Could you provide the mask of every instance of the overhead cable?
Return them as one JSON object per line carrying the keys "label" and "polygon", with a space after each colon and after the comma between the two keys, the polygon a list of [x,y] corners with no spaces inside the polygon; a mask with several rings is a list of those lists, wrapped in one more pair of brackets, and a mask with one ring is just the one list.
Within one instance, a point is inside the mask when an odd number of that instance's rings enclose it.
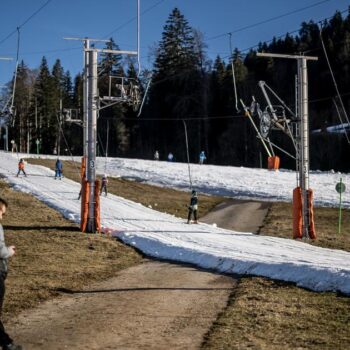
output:
{"label": "overhead cable", "polygon": [[[279,35],[280,36],[275,36],[271,39],[266,41],[260,42],[260,43],[249,47],[244,49],[240,50],[241,53],[249,51],[258,47],[263,43],[269,43],[275,40],[277,40],[283,38],[288,34],[288,35],[300,32],[300,28],[292,31],[288,31],[287,33]],[[333,18],[335,16],[333,15],[328,17],[326,17],[314,23],[316,24],[320,24],[329,19]],[[342,14],[349,11],[349,9],[346,9],[338,12],[341,14]],[[229,57],[229,55],[227,55],[222,58],[224,59]]]}
{"label": "overhead cable", "polygon": [[237,91],[235,74],[234,63],[232,48],[232,35],[233,34],[229,33],[229,38],[230,52],[231,58],[230,56],[231,62],[231,66],[233,82],[234,89],[235,103],[235,107],[237,112],[239,112],[238,103]]}
{"label": "overhead cable", "polygon": [[338,85],[335,78],[328,56],[327,51],[324,44],[322,36],[322,26],[320,29],[320,37],[321,43],[325,56],[329,69],[336,91],[341,106],[345,117],[348,124],[350,125],[349,118],[348,116],[344,105],[338,88]]}
{"label": "overhead cable", "polygon": [[14,34],[20,29],[27,23],[36,15],[53,0],[47,0],[44,4],[31,15],[20,25],[14,30],[10,33],[4,38],[1,41],[0,39],[0,44],[2,44],[4,42]]}
{"label": "overhead cable", "polygon": [[[108,38],[109,37],[117,31],[118,31],[135,20],[136,18],[137,20],[137,16],[135,16],[133,17],[127,21],[111,31],[110,33],[104,36],[104,38]],[[153,5],[144,10],[141,14],[142,15],[150,11],[154,8],[156,7],[165,1],[167,0],[161,0],[159,1]]]}
{"label": "overhead cable", "polygon": [[252,24],[242,27],[227,33],[219,34],[219,35],[208,38],[207,40],[213,40],[227,35],[239,32],[258,26],[262,24],[265,24],[278,19],[288,16],[292,14],[297,13],[316,6],[330,1],[332,0],[324,0],[319,2],[318,2],[308,6],[291,11],[271,18]]}

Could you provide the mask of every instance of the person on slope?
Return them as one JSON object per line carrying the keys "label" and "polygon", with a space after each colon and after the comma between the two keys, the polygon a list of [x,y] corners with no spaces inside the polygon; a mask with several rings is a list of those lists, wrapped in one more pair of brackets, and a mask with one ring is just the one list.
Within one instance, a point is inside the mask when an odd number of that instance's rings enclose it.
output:
{"label": "person on slope", "polygon": [[104,174],[102,178],[101,183],[100,195],[102,195],[102,192],[104,192],[106,197],[107,197],[107,187],[108,181],[107,174]]}
{"label": "person on slope", "polygon": [[59,178],[61,181],[62,175],[63,165],[60,159],[58,157],[55,164],[55,179]]}
{"label": "person on slope", "polygon": [[191,194],[190,204],[188,208],[189,209],[188,216],[187,224],[190,224],[192,215],[193,213],[194,219],[194,223],[197,224],[198,224],[197,216],[198,204],[198,199],[197,192],[194,190],[192,190],[192,196]]}
{"label": "person on slope", "polygon": [[24,170],[24,160],[21,158],[18,164],[18,171],[16,176],[18,177],[21,171],[22,171],[26,178],[27,176],[27,175],[25,171]]}
{"label": "person on slope", "polygon": [[205,152],[203,151],[201,151],[199,157],[199,164],[203,164],[206,159]]}
{"label": "person on slope", "polygon": [[[2,225],[0,223],[0,314],[1,316],[4,299],[5,291],[5,280],[7,276],[8,266],[7,259],[15,255],[16,251],[15,246],[6,246],[5,241],[4,233]],[[2,349],[9,350],[22,350],[21,346],[14,343],[10,336],[5,332],[4,325],[0,319],[0,345]],[[8,204],[4,199],[0,198],[0,220],[2,220],[3,216],[7,210]]]}
{"label": "person on slope", "polygon": [[168,161],[171,162],[174,160],[174,155],[170,152],[168,155]]}
{"label": "person on slope", "polygon": [[157,149],[154,154],[154,160],[159,161],[159,153]]}

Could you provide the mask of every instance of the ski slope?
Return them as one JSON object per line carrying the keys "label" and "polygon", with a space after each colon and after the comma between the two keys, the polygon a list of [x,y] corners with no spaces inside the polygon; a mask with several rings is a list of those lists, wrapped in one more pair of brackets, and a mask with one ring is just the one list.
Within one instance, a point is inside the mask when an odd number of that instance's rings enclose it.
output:
{"label": "ski slope", "polygon": [[[214,195],[227,196],[243,199],[254,199],[268,201],[287,201],[291,202],[293,190],[296,186],[296,175],[295,171],[286,170],[272,171],[265,169],[259,169],[239,167],[222,166],[190,164],[192,184],[198,191]],[[116,176],[126,177],[165,187],[172,187],[189,190],[189,177],[187,164],[181,163],[171,163],[164,161],[159,162],[135,159],[109,158],[105,160],[100,157],[97,168],[98,172]],[[335,207],[339,205],[339,194],[335,191],[335,186],[341,178],[346,187],[350,190],[350,174],[345,174],[315,171],[310,173],[310,187],[314,192],[314,206],[330,206]],[[350,208],[350,199],[349,190],[342,198],[343,207]]]}
{"label": "ski slope", "polygon": [[[101,221],[103,226],[112,229],[113,233],[126,243],[136,247],[149,256],[194,264],[201,267],[227,273],[252,274],[296,283],[297,285],[317,291],[338,291],[350,295],[350,252],[320,248],[298,241],[225,230],[207,224],[187,225],[183,220],[168,214],[161,213],[114,195],[101,198]],[[270,172],[259,169],[253,169],[192,165],[196,188],[203,191],[229,195],[239,194],[243,198],[256,198],[273,200],[280,199],[289,200],[288,191],[293,189],[295,173],[286,171]],[[44,167],[26,164],[27,177],[16,177],[18,157],[9,153],[0,152],[0,175],[17,190],[29,193],[58,210],[66,217],[79,223],[80,203],[77,198],[81,185],[68,179],[54,180],[54,172]],[[98,170],[103,173],[107,164],[107,174],[118,176],[127,176],[163,186],[187,187],[186,180],[187,164],[121,159],[110,159],[106,165],[104,159],[98,159]],[[319,205],[336,205],[337,196],[332,196],[339,174],[314,173],[313,176],[315,192],[323,191]],[[345,185],[349,184],[349,175],[341,174]],[[344,200],[348,208],[350,203],[347,195]],[[205,179],[206,174],[211,180]]]}

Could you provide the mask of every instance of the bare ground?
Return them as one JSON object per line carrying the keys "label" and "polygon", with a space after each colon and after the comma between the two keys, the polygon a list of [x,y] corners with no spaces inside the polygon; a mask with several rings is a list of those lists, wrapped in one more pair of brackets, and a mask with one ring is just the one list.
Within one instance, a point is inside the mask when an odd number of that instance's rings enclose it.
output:
{"label": "bare ground", "polygon": [[257,233],[262,226],[263,222],[272,203],[263,202],[234,199],[226,199],[203,217],[201,217],[200,221],[206,223],[211,224],[215,223],[220,227],[240,232],[248,232]]}
{"label": "bare ground", "polygon": [[[199,349],[204,337],[217,317],[218,313],[224,309],[236,280],[232,278],[186,266],[153,261],[143,263],[144,259],[135,257],[135,252],[121,249],[120,243],[111,241],[108,237],[80,234],[75,225],[67,222],[56,212],[28,195],[12,191],[2,184],[2,195],[10,199],[9,214],[4,222],[9,245],[15,242],[19,253],[12,262],[8,285],[8,302],[6,308],[6,327],[15,340],[27,349],[140,349],[144,348],[161,349]],[[162,210],[186,216],[189,195],[183,192],[164,189],[162,199],[152,186],[112,179],[110,189],[119,193],[124,190],[127,198],[141,196],[145,204],[159,206]],[[220,198],[201,196],[203,205],[202,212],[218,203]],[[90,277],[92,282],[104,279],[103,282],[88,283]],[[139,265],[130,267],[138,261]],[[10,314],[18,315],[10,318]]]}
{"label": "bare ground", "polygon": [[[241,278],[238,284],[233,280],[223,282],[218,275],[207,273],[210,277],[200,280],[197,289],[193,277],[187,274],[187,269],[194,270],[197,277],[204,272],[187,266],[167,265],[162,274],[145,273],[130,280],[130,285],[125,286],[123,281],[113,282],[114,277],[103,282],[91,283],[111,276],[122,277],[125,273],[134,275],[142,265],[153,267],[151,262],[128,268],[137,262],[134,256],[123,264],[123,256],[128,253],[120,246],[113,247],[114,242],[102,237],[95,237],[94,242],[95,251],[87,251],[86,238],[77,232],[69,232],[69,225],[60,223],[53,213],[47,214],[48,208],[35,202],[33,208],[28,209],[29,203],[22,203],[24,194],[16,194],[17,198],[12,202],[20,219],[36,223],[36,228],[42,233],[21,246],[19,252],[23,254],[31,248],[31,244],[35,238],[36,249],[40,249],[41,240],[46,236],[45,251],[51,247],[51,257],[47,256],[49,264],[43,266],[43,260],[36,264],[37,258],[23,262],[20,254],[11,264],[9,283],[10,289],[5,302],[6,318],[13,334],[31,349],[62,349],[66,348],[103,349],[125,349],[142,348],[142,344],[154,349],[185,349],[194,348],[217,349],[344,349],[350,347],[349,319],[350,305],[349,298],[330,293],[313,293],[283,282],[254,277]],[[111,184],[123,196],[180,216],[185,217],[188,194],[171,192],[121,180]],[[349,250],[350,210],[344,212],[344,235],[336,234],[337,210],[324,208],[316,211],[316,226],[320,239],[314,243],[340,249]],[[262,226],[257,229],[260,234],[278,234],[284,237],[291,237],[291,205],[284,203],[276,203],[269,207],[267,216]],[[30,224],[17,227],[16,220],[6,222],[14,227],[5,233],[18,247],[24,237],[33,233],[27,229]],[[217,293],[221,299],[217,303],[217,316],[208,316],[206,303],[196,299],[205,298],[210,304]],[[120,343],[96,343],[94,338],[97,333],[114,335]],[[239,230],[230,217],[242,207],[230,211],[223,205],[226,219],[231,229]],[[205,198],[201,197],[208,210],[224,200],[219,198]],[[97,309],[100,322],[95,322],[97,313],[85,312],[85,308],[91,309],[93,293],[99,297],[93,308]],[[83,258],[75,261],[72,250],[67,248],[72,242]],[[60,264],[67,259],[67,272],[61,268],[52,267],[53,263]],[[9,310],[25,310],[16,318],[10,317]],[[28,267],[35,277],[26,279],[26,274],[21,272]],[[123,299],[129,292],[136,308],[131,310],[129,299]],[[49,298],[53,301],[44,302],[37,308],[27,308]],[[148,309],[146,304],[159,305],[160,309]],[[173,343],[171,339],[176,339],[176,333],[181,334],[179,343]],[[247,204],[259,210],[265,205]],[[187,276],[181,285],[178,279],[183,274]],[[202,328],[189,335],[186,330],[195,330],[197,326]],[[174,269],[179,271],[174,280],[171,273]],[[112,295],[116,295],[116,303],[109,302]],[[135,333],[132,329],[144,329],[144,333]],[[57,338],[55,326],[62,330]],[[167,313],[167,306],[173,310],[174,314]],[[215,216],[213,220],[220,226],[219,219]],[[148,297],[155,295],[155,304]],[[192,288],[197,290],[196,296],[192,295]],[[143,305],[138,304],[134,299],[140,299]],[[59,243],[64,245],[63,253],[60,249]],[[50,233],[60,226],[59,232]],[[182,290],[183,286],[189,286],[189,290]],[[52,300],[60,291],[61,296]],[[123,265],[127,270],[119,272]],[[147,341],[153,337],[153,345]],[[33,304],[30,297],[37,298]],[[65,305],[72,306],[71,312]],[[162,337],[169,340],[164,344]],[[39,274],[45,274],[41,280]],[[181,343],[190,339],[190,343]],[[159,200],[164,197],[164,204]],[[141,324],[139,317],[144,317]],[[65,327],[59,322],[66,322]],[[62,343],[61,334],[66,344]],[[110,281],[116,285],[109,286]],[[189,303],[185,303],[188,295]],[[101,309],[96,307],[101,303]],[[202,340],[198,339],[197,332]]]}
{"label": "bare ground", "polygon": [[25,344],[25,349],[44,349],[49,350],[69,348],[78,350],[95,349],[199,349],[205,334],[215,320],[219,311],[224,309],[229,295],[235,282],[232,278],[203,271],[186,266],[154,261],[149,261],[143,264],[123,270],[116,277],[80,290],[66,291],[70,293],[52,301],[47,302],[35,309],[23,313],[9,324],[8,328],[19,343]]}

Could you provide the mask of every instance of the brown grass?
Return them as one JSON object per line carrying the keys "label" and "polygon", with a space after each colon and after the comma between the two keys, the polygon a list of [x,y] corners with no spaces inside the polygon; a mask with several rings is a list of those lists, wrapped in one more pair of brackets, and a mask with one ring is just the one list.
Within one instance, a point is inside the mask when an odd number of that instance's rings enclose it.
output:
{"label": "brown grass", "polygon": [[[350,298],[331,293],[317,293],[300,288],[290,284],[258,277],[242,277],[236,289],[231,294],[227,308],[218,318],[203,343],[203,349],[258,349],[263,350],[278,349],[350,349]],[[343,210],[343,217],[342,234],[338,235],[338,210],[334,208],[315,208],[315,217],[317,240],[307,242],[313,245],[350,251],[350,210]],[[292,238],[292,206],[288,203],[272,203],[259,234],[288,238]]]}
{"label": "brown grass", "polygon": [[[340,250],[350,251],[350,209],[342,210],[342,218],[341,233],[338,235],[338,227],[339,209],[335,208],[314,208],[315,218],[315,227],[317,238],[315,241],[308,241],[310,244],[333,249],[342,249]],[[260,234],[265,235],[271,235],[286,238],[292,238],[292,205],[289,203],[273,203],[270,208],[268,213],[264,221],[264,224],[260,231]]]}
{"label": "brown grass", "polygon": [[[30,307],[57,294],[57,288],[78,288],[90,282],[107,278],[115,274],[118,270],[142,261],[141,257],[131,249],[107,237],[81,234],[76,225],[63,219],[61,215],[28,195],[10,190],[5,184],[0,182],[0,189],[10,201],[9,215],[4,221],[6,232],[7,244],[15,244],[18,248],[18,255],[11,261],[5,310],[12,315],[25,308]],[[350,349],[350,299],[331,293],[317,293],[305,290],[290,284],[258,277],[242,277],[237,287],[232,293],[227,307],[222,313],[208,333],[203,344],[203,349]],[[162,211],[166,211],[181,217],[186,217],[189,195],[184,192],[165,189],[119,179],[110,179],[109,190],[116,194]],[[343,234],[337,235],[337,210],[328,208],[315,208],[316,228],[319,239],[311,243],[327,247],[349,250],[350,220],[350,210],[343,211]],[[271,208],[259,233],[291,238],[291,206],[286,203],[274,203]],[[200,205],[202,214],[217,204],[222,199],[200,195]],[[64,161],[65,176],[78,180],[79,176],[76,166]],[[40,160],[31,160],[31,163],[50,164],[53,169],[54,161]],[[88,237],[93,239],[94,250],[89,249]]]}
{"label": "brown grass", "polygon": [[78,225],[66,220],[56,211],[48,207],[28,194],[13,191],[4,182],[0,181],[0,195],[9,201],[9,207],[2,221],[5,231],[7,245],[15,245],[17,249],[17,254],[9,260],[9,272],[4,313],[5,318],[16,314],[24,309],[35,306],[40,302],[56,296],[59,288],[75,289],[96,281],[104,280],[114,275],[117,271],[142,262],[142,257],[132,249],[109,237],[100,235],[88,235],[80,233]]}
{"label": "brown grass", "polygon": [[299,349],[327,349],[331,350],[338,349],[349,349],[350,343],[350,303],[349,298],[337,296],[333,293],[315,293],[281,282],[255,277],[246,277],[241,279],[237,289],[232,293],[227,307],[214,324],[203,345],[203,349],[258,349],[262,350]]}

